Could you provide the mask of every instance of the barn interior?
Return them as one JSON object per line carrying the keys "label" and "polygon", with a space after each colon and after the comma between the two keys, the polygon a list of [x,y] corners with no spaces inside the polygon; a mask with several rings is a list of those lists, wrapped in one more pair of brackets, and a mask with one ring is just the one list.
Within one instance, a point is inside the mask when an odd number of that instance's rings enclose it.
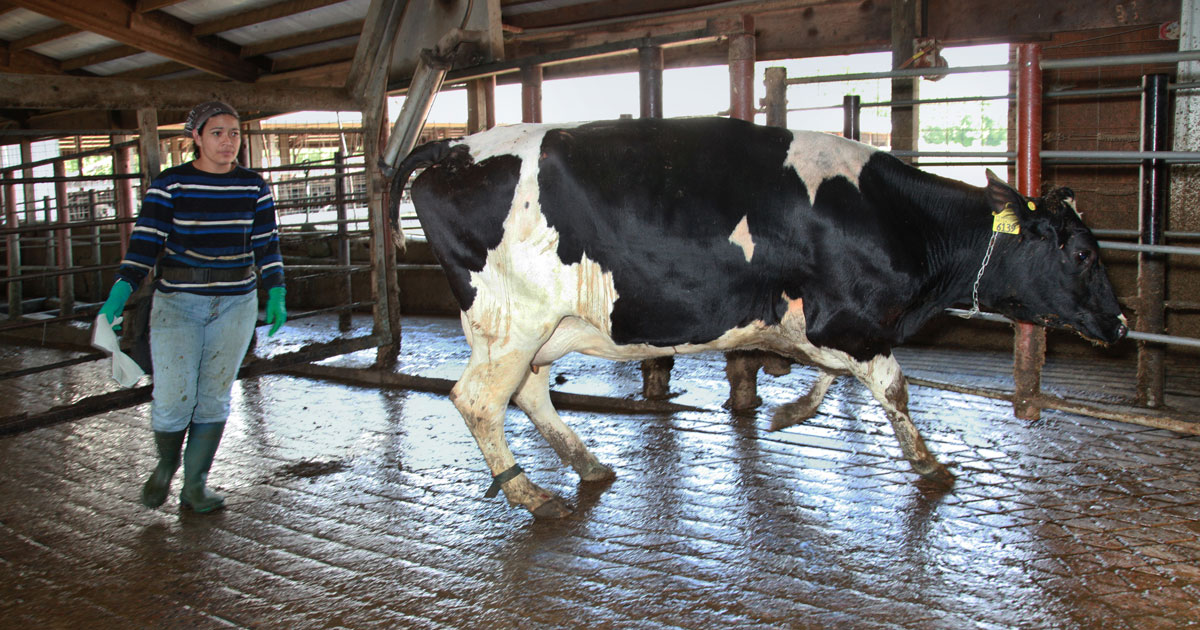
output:
{"label": "barn interior", "polygon": [[[6,303],[0,306],[0,575],[0,614],[16,627],[457,628],[784,628],[1176,628],[1200,623],[1200,501],[1200,338],[1200,199],[1195,152],[1200,68],[1200,7],[1195,2],[906,0],[6,0],[0,3],[0,130]],[[762,356],[705,354],[663,363],[615,364],[574,355],[556,364],[555,405],[618,476],[608,484],[578,483],[515,408],[507,428],[524,467],[575,507],[569,518],[547,523],[483,494],[490,476],[448,393],[468,355],[448,285],[411,215],[403,215],[401,249],[386,218],[389,163],[420,141],[481,131],[496,125],[497,91],[519,86],[523,122],[542,122],[543,89],[552,82],[632,73],[638,77],[637,117],[663,117],[664,72],[726,66],[722,115],[783,127],[810,108],[834,105],[844,113],[841,134],[875,144],[921,167],[952,159],[984,163],[1030,196],[1068,185],[1092,230],[1134,333],[1109,348],[999,317],[940,317],[896,353],[909,378],[914,421],[958,480],[948,492],[925,486],[907,467],[881,409],[853,379],[840,379],[810,423],[770,432],[771,413],[819,377],[812,367],[778,368]],[[190,159],[181,124],[192,105],[214,98],[231,103],[241,114],[246,140],[240,162],[269,176],[281,217],[291,319],[281,336],[257,338],[236,382],[231,430],[211,476],[230,504],[213,515],[141,507],[136,493],[154,458],[148,427],[150,378],[126,389],[112,381],[108,357],[91,346],[91,326],[129,239],[141,192],[159,171]],[[1009,75],[1003,146],[989,153],[922,151],[922,89],[949,75],[999,69]],[[888,69],[860,78],[829,70],[801,77],[780,69],[788,60],[890,52]],[[856,79],[884,80],[889,94],[882,102],[809,103],[796,96],[799,86]],[[943,50],[983,44],[1007,45],[1008,63],[988,69],[957,66]],[[460,121],[425,122],[437,92],[466,94]],[[870,107],[887,112],[886,131],[863,131],[857,120]],[[276,122],[294,112],[338,112],[335,123]]]}

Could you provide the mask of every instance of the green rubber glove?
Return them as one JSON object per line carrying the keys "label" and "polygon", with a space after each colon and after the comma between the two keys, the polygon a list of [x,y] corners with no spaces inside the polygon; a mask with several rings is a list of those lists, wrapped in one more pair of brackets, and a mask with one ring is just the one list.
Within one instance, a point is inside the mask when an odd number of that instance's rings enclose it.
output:
{"label": "green rubber glove", "polygon": [[267,336],[273,336],[286,321],[287,315],[285,304],[285,299],[286,291],[284,287],[274,287],[268,290],[268,299],[265,314],[265,323],[272,325]]}
{"label": "green rubber glove", "polygon": [[[133,290],[132,286],[127,282],[123,280],[117,280],[114,284],[106,300],[100,309],[99,313],[105,316],[111,325],[122,313],[125,305]],[[119,323],[113,326],[113,331],[120,331],[121,327]]]}

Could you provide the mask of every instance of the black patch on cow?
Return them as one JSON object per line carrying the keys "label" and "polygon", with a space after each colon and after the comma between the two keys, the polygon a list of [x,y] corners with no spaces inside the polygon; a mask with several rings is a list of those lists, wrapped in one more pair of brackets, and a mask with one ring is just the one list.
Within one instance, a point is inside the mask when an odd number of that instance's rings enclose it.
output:
{"label": "black patch on cow", "polygon": [[[778,323],[776,271],[758,260],[772,260],[774,247],[762,236],[780,232],[801,205],[806,206],[804,186],[793,170],[783,168],[792,133],[727,119],[610,121],[548,132],[543,141],[539,177],[542,212],[561,238],[557,253],[565,264],[578,263],[584,254],[611,273],[619,297],[612,311],[612,338],[620,344],[643,343],[661,346],[709,342],[730,329],[759,320]],[[741,218],[746,217],[756,245],[753,263],[747,263],[742,249],[728,240]]]}
{"label": "black patch on cow", "polygon": [[476,164],[465,145],[458,145],[440,162],[428,168],[413,181],[412,194],[414,205],[420,209],[418,216],[436,258],[446,271],[451,288],[463,311],[469,310],[475,298],[475,290],[470,283],[470,273],[483,270],[489,250],[497,248],[503,236],[503,223],[508,214],[518,180],[521,159],[512,155],[495,156]]}

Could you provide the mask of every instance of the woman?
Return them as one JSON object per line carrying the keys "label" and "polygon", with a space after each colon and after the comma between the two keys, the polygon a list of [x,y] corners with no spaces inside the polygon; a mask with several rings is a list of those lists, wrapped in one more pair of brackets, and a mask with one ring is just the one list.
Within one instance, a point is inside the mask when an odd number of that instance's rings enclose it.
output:
{"label": "woman", "polygon": [[184,129],[194,140],[194,161],[165,170],[149,186],[113,287],[100,312],[112,323],[142,280],[158,267],[151,317],[151,356],[153,364],[153,399],[150,418],[158,454],[157,466],[142,488],[142,504],[154,509],[164,502],[182,454],[184,472],[180,504],[202,514],[223,507],[225,498],[207,489],[206,480],[230,410],[231,389],[253,333],[258,307],[254,266],[259,268],[262,283],[268,290],[266,318],[272,336],[286,321],[284,277],[272,193],[261,175],[235,164],[241,141],[238,113],[229,105],[216,101],[199,104],[189,113]]}

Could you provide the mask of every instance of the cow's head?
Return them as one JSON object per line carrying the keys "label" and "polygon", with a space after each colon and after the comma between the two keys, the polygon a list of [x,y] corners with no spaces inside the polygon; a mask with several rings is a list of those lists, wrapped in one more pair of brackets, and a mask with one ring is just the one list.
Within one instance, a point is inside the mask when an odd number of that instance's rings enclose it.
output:
{"label": "cow's head", "polygon": [[986,306],[1011,318],[1056,328],[1073,330],[1092,341],[1107,344],[1120,340],[1127,332],[1126,322],[1100,259],[1097,241],[1076,210],[1073,191],[1061,187],[1040,198],[1027,198],[988,171],[987,197],[994,218],[993,229],[1008,230],[998,234],[993,255],[980,286],[980,297]]}

